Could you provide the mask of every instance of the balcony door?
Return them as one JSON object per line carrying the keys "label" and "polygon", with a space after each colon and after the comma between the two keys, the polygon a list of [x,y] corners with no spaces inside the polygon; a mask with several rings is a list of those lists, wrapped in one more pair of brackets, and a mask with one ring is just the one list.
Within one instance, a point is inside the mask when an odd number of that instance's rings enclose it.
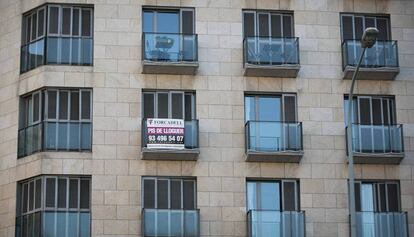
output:
{"label": "balcony door", "polygon": [[393,145],[398,145],[400,139],[399,136],[399,131],[396,127],[395,122],[395,112],[394,99],[390,97],[362,96],[356,96],[353,101],[354,107],[353,122],[358,125],[353,126],[353,132],[356,134],[354,142],[357,152],[380,153],[392,152],[396,147]]}
{"label": "balcony door", "polygon": [[195,57],[195,45],[194,34],[195,30],[194,17],[194,9],[188,8],[184,8],[180,9],[143,9],[143,31],[145,35],[145,52],[152,55],[146,55],[146,58],[157,58],[157,60],[168,61],[193,61]]}
{"label": "balcony door", "polygon": [[293,37],[293,15],[289,13],[273,12],[244,11],[243,14],[244,34],[249,52],[247,52],[247,58],[252,59],[248,61],[253,61],[258,64],[279,64],[282,62],[294,61],[289,56],[295,46],[295,42],[289,38]]}
{"label": "balcony door", "polygon": [[286,94],[284,95],[246,95],[245,100],[245,118],[250,130],[249,135],[250,149],[257,151],[280,151],[297,145],[296,140],[299,138],[294,134],[297,134],[296,120],[296,96],[293,94]]}
{"label": "balcony door", "polygon": [[249,236],[256,237],[267,237],[280,236],[274,233],[281,233],[281,236],[289,236],[290,230],[296,221],[295,213],[299,210],[299,195],[298,184],[296,180],[262,180],[258,181],[252,180],[247,182],[247,202],[249,225]]}
{"label": "balcony door", "polygon": [[379,65],[388,65],[397,63],[395,62],[390,62],[396,60],[393,56],[393,46],[385,42],[391,40],[391,35],[389,17],[385,16],[363,15],[343,14],[341,15],[342,33],[342,40],[349,41],[347,51],[348,57],[354,58],[353,62],[357,62],[362,50],[360,43],[364,30],[369,27],[374,27],[379,30],[378,41],[372,48],[366,51],[362,65],[369,67],[375,67]]}

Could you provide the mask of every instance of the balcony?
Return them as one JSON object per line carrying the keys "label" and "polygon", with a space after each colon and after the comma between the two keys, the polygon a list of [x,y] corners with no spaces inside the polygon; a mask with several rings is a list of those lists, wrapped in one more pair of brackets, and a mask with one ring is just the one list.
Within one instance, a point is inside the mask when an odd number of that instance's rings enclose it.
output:
{"label": "balcony", "polygon": [[408,237],[408,229],[407,212],[383,212],[385,213],[377,212],[357,212],[356,217],[357,237],[370,237],[374,236],[391,237]]}
{"label": "balcony", "polygon": [[142,145],[142,159],[147,160],[172,160],[193,161],[197,160],[199,153],[199,129],[198,120],[194,120],[184,121],[184,149],[169,149],[149,148],[147,147],[148,139],[147,126],[146,119],[142,119],[142,133],[141,131],[142,139],[141,137]]}
{"label": "balcony", "polygon": [[246,154],[247,156],[246,161],[264,162],[282,162],[299,163],[302,156],[303,156],[302,137],[302,123],[298,123],[266,121],[249,121],[245,124]]}
{"label": "balcony", "polygon": [[302,211],[299,212],[295,211],[283,211],[261,210],[249,210],[247,214],[248,233],[248,237],[305,237],[305,213]]}
{"label": "balcony", "polygon": [[193,237],[200,236],[200,219],[199,210],[184,210],[180,209],[176,210],[172,209],[142,209],[142,218],[141,222],[142,228],[142,235],[145,237],[170,236]]}
{"label": "balcony", "polygon": [[91,122],[49,122],[44,122],[38,123],[18,130],[18,156],[19,158],[30,155],[37,152],[46,151],[91,151],[92,147],[92,126]]}
{"label": "balcony", "polygon": [[[398,50],[398,46],[397,41],[377,41],[375,45],[371,48],[367,48],[364,58],[363,58],[358,76],[358,79],[367,80],[394,80],[399,73]],[[362,49],[360,40],[345,40],[342,44],[343,68],[344,73],[343,78],[346,79],[351,79],[356,68]]]}
{"label": "balcony", "polygon": [[68,65],[91,66],[93,65],[93,38],[77,37],[45,37],[21,47],[21,58],[20,69],[21,73],[26,72],[42,65]]}
{"label": "balcony", "polygon": [[143,73],[152,74],[169,74],[190,75],[194,75],[199,65],[198,62],[198,42],[196,34],[184,34],[162,33],[143,33],[142,37],[142,59]]}
{"label": "balcony", "polygon": [[372,125],[352,124],[352,135],[354,163],[363,164],[399,164],[404,157],[403,128],[402,124],[394,125]]}
{"label": "balcony", "polygon": [[272,77],[295,78],[300,70],[299,55],[299,38],[283,38],[261,37],[254,36],[256,37],[245,37],[243,42],[244,58],[243,56],[244,76],[265,77]]}

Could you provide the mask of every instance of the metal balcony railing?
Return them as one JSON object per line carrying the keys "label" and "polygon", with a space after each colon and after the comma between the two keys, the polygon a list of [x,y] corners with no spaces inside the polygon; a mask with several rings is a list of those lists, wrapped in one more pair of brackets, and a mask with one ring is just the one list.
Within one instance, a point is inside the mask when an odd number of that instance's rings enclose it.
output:
{"label": "metal balcony railing", "polygon": [[357,212],[356,217],[357,237],[375,237],[379,236],[384,237],[408,237],[408,229],[407,212]]}
{"label": "metal balcony railing", "polygon": [[271,37],[263,37],[255,36],[253,37],[245,37],[243,41],[244,59],[244,64],[265,65],[263,66],[276,65],[292,64],[296,65],[300,64],[299,59],[299,38],[295,37],[290,38],[286,37],[281,38]]}
{"label": "metal balcony railing", "polygon": [[[369,68],[394,67],[399,67],[398,56],[398,46],[397,41],[386,41],[380,40],[371,48],[367,48],[363,59],[361,65],[362,68]],[[342,43],[343,69],[344,71],[346,66],[357,66],[360,55],[363,49],[360,41],[361,40],[353,39],[351,40],[344,40]]]}
{"label": "metal balcony railing", "polygon": [[266,121],[248,121],[245,125],[246,143],[246,147],[247,151],[262,152],[271,152],[294,151],[303,151],[302,142],[302,122],[288,122]]}
{"label": "metal balcony railing", "polygon": [[158,62],[198,62],[198,38],[196,34],[163,33],[142,33],[142,56],[143,60]]}
{"label": "metal balcony railing", "polygon": [[248,233],[248,237],[305,237],[305,213],[302,211],[287,211],[265,210],[249,210],[247,214]]}
{"label": "metal balcony railing", "polygon": [[56,122],[44,121],[42,122],[25,127],[18,130],[18,157],[23,157],[41,151],[90,151],[92,148],[92,122]]}
{"label": "metal balcony railing", "polygon": [[142,211],[142,235],[145,237],[168,237],[172,236],[189,237],[196,237],[200,236],[200,217],[198,209],[194,210],[170,209],[148,209],[144,208]]}
{"label": "metal balcony railing", "polygon": [[21,46],[21,56],[20,71],[23,73],[42,65],[72,65],[89,66],[93,65],[93,39],[88,37],[62,37],[48,36],[29,43],[25,45]]}
{"label": "metal balcony railing", "polygon": [[362,153],[380,154],[393,153],[404,153],[403,128],[402,124],[390,125],[376,125],[370,124],[366,125],[353,123],[352,126],[352,142],[353,152]]}

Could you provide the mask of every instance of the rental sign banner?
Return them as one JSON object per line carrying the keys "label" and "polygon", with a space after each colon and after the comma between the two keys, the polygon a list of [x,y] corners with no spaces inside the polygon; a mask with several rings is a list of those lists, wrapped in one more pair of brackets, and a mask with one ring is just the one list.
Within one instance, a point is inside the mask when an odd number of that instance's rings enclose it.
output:
{"label": "rental sign banner", "polygon": [[152,149],[184,149],[184,120],[180,119],[163,119],[147,118],[147,148]]}

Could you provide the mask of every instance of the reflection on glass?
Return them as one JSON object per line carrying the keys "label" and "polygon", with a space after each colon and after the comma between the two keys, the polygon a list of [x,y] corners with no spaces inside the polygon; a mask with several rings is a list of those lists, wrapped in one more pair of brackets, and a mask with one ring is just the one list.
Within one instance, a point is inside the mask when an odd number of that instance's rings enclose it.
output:
{"label": "reflection on glass", "polygon": [[198,210],[160,209],[143,209],[144,227],[144,236],[182,236],[187,237],[194,236],[199,236],[199,215]]}
{"label": "reflection on glass", "polygon": [[[362,62],[360,67],[398,67],[398,58],[397,41],[377,41],[375,45],[371,48],[367,48]],[[362,49],[361,44],[359,40],[345,40],[343,44],[344,58],[346,59],[345,64],[346,65],[356,66],[358,62]]]}
{"label": "reflection on glass", "polygon": [[172,33],[168,34],[162,33],[144,33],[144,56],[146,60],[157,61],[179,62],[182,61],[197,61],[197,35],[192,35],[174,34]]}
{"label": "reflection on glass", "polygon": [[245,59],[246,63],[255,64],[269,65],[292,64],[299,64],[298,43],[298,38],[284,38],[262,37],[246,37],[244,41]]}
{"label": "reflection on glass", "polygon": [[304,237],[305,228],[304,213],[300,212],[283,212],[279,211],[259,210],[250,210],[248,213],[248,222],[249,237],[270,237],[279,236],[300,237]]}
{"label": "reflection on glass", "polygon": [[362,211],[364,212],[357,212],[356,217],[357,236],[362,237],[372,237],[376,236],[393,237],[408,237],[408,233],[407,226],[408,228],[407,218],[407,214],[403,212],[374,212],[372,211],[368,212]]}

